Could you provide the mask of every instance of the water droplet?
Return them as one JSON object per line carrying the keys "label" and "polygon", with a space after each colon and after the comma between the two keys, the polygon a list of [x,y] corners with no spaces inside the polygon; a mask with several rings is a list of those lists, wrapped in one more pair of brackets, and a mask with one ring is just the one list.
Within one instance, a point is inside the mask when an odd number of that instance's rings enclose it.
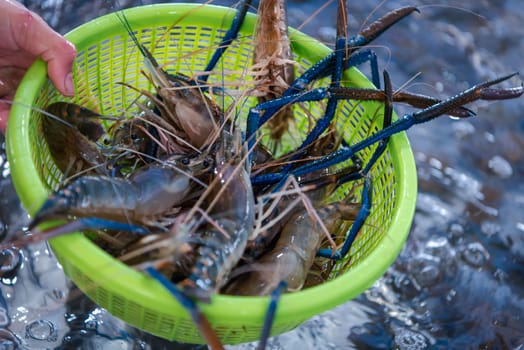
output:
{"label": "water droplet", "polygon": [[493,274],[494,277],[502,284],[507,283],[508,274],[502,270],[501,269],[497,269]]}
{"label": "water droplet", "polygon": [[460,236],[464,234],[464,228],[461,224],[453,223],[449,228],[449,233],[454,236]]}
{"label": "water droplet", "polygon": [[29,337],[35,340],[39,340],[56,341],[57,337],[57,331],[55,325],[51,321],[45,320],[37,320],[26,326],[26,337]]}
{"label": "water droplet", "polygon": [[483,266],[489,258],[489,254],[482,244],[477,242],[473,242],[468,244],[463,250],[461,255],[463,260],[470,266],[478,268]]}
{"label": "water droplet", "polygon": [[420,350],[428,348],[428,341],[425,336],[419,333],[403,328],[398,328],[396,332],[394,339],[394,348],[400,350]]}
{"label": "water droplet", "polygon": [[417,276],[417,280],[421,285],[425,286],[429,286],[438,280],[440,276],[440,272],[439,271],[438,266],[432,265],[428,265],[419,271],[419,275]]}
{"label": "water droplet", "polygon": [[22,259],[20,250],[16,248],[7,248],[0,251],[0,277],[3,279],[10,279],[16,276],[18,270],[21,265],[23,259]]}
{"label": "water droplet", "polygon": [[495,222],[489,221],[483,221],[481,224],[481,231],[489,237],[494,235],[500,232],[501,230],[501,228],[499,224]]}
{"label": "water droplet", "polygon": [[457,223],[452,223],[449,228],[448,232],[452,241],[456,243],[462,239],[465,231],[463,226],[461,224]]}
{"label": "water droplet", "polygon": [[452,302],[457,294],[456,290],[452,289],[446,294],[446,301],[451,302]]}
{"label": "water droplet", "polygon": [[428,254],[441,259],[442,260],[449,260],[453,258],[453,253],[448,239],[443,236],[438,237],[432,237],[426,244],[424,252]]}
{"label": "water droplet", "polygon": [[430,158],[429,163],[433,168],[440,170],[443,168],[442,162],[438,159],[434,158]]}
{"label": "water droplet", "polygon": [[396,291],[401,295],[408,298],[411,298],[415,296],[419,293],[420,289],[416,283],[407,275],[402,273],[398,273],[393,280],[393,285]]}
{"label": "water droplet", "polygon": [[411,260],[408,264],[408,270],[409,272],[420,286],[427,287],[432,285],[438,282],[440,278],[439,259],[436,258],[429,255],[423,254]]}
{"label": "water droplet", "polygon": [[513,173],[513,169],[510,163],[504,158],[500,156],[496,155],[495,156],[491,158],[488,162],[488,166],[493,173],[499,177],[503,179],[505,179],[511,177]]}
{"label": "water droplet", "polygon": [[96,330],[97,328],[97,321],[95,320],[86,320],[85,323],[85,329],[88,330]]}

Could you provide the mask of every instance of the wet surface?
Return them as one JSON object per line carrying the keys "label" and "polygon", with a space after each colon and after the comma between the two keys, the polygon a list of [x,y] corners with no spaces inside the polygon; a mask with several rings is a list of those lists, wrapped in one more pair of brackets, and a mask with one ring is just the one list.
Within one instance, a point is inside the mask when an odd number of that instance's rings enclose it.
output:
{"label": "wet surface", "polygon": [[[375,285],[353,301],[313,318],[294,331],[271,339],[270,349],[291,349],[300,341],[302,349],[524,349],[524,137],[524,98],[516,101],[475,103],[476,118],[458,121],[443,118],[414,128],[408,132],[414,151],[418,168],[419,190],[416,216],[408,241],[397,261]],[[416,4],[421,11],[400,23],[374,42],[374,48],[380,58],[380,67],[390,72],[396,89],[407,83],[409,90],[444,97],[449,96],[477,82],[518,71],[524,73],[524,64],[520,56],[524,49],[524,8],[519,0],[433,1],[386,1],[371,18],[397,7]],[[170,343],[129,327],[94,305],[70,284],[44,242],[20,250],[3,251],[0,257],[0,349],[174,349],[197,349],[202,347]],[[25,1],[26,5],[38,12],[59,31],[64,32],[92,18],[119,8],[132,5],[133,1],[122,1],[117,5],[97,0],[91,2],[54,0],[50,1]],[[27,224],[27,216],[20,206],[9,179],[9,168],[3,152],[0,156],[0,202],[0,235],[5,239]],[[334,41],[334,28],[328,19],[334,18],[335,6],[331,5],[301,29],[329,44]],[[320,1],[290,1],[289,24],[298,28],[319,6]],[[350,1],[350,31],[355,34],[379,1],[356,2]],[[255,344],[243,344],[229,349],[253,349]],[[396,108],[399,114],[409,111],[401,105]],[[409,81],[420,71],[421,76]]]}

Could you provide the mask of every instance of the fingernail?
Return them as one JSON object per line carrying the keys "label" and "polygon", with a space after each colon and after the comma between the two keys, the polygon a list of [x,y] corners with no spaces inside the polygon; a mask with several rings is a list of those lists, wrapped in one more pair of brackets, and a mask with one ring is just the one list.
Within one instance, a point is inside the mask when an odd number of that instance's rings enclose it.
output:
{"label": "fingernail", "polygon": [[72,77],[72,73],[71,72],[67,74],[65,78],[65,95],[70,96],[74,96],[74,85]]}

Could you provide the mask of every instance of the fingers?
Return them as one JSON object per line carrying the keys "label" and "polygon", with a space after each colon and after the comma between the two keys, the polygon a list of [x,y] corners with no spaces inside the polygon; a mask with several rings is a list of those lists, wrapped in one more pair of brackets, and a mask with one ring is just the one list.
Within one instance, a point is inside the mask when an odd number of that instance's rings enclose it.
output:
{"label": "fingers", "polygon": [[13,93],[16,89],[20,82],[26,70],[20,68],[12,67],[0,67],[0,98],[6,95]]}
{"label": "fingers", "polygon": [[9,110],[4,108],[4,104],[0,102],[0,132],[1,130],[2,134],[5,134],[7,123],[8,116],[9,114]]}
{"label": "fingers", "polygon": [[11,8],[11,13],[8,19],[14,41],[21,50],[25,51],[34,56],[39,56],[48,63],[48,73],[51,80],[58,90],[63,94],[67,96],[74,96],[74,91],[71,73],[73,63],[76,53],[75,47],[59,34],[49,27],[42,18],[23,7],[17,6]]}
{"label": "fingers", "polygon": [[0,67],[0,132],[5,133],[7,122],[10,110],[14,92],[23,76],[25,70],[23,69],[12,67]]}
{"label": "fingers", "polygon": [[8,119],[11,106],[10,103],[3,101],[11,101],[12,99],[12,95],[10,96],[5,96],[0,98],[0,130],[4,135],[6,128]]}

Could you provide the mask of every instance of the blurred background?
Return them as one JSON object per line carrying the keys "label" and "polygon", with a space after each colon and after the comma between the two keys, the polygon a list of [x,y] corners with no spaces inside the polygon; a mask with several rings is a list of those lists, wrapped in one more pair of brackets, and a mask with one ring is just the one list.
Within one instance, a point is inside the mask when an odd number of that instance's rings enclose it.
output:
{"label": "blurred background", "polygon": [[[302,349],[524,349],[524,98],[512,101],[475,103],[473,108],[478,117],[462,120],[451,120],[446,117],[416,127],[408,132],[418,166],[419,190],[416,215],[408,241],[396,262],[374,286],[357,298],[335,309],[314,317],[296,330],[271,339],[269,349],[292,349],[299,343]],[[349,1],[349,35],[355,35],[363,25],[393,9],[407,5],[417,5],[421,12],[403,20],[372,44],[380,59],[379,68],[389,70],[394,87],[445,98],[478,82],[519,71],[524,75],[524,8],[520,0],[442,0]],[[0,283],[0,349],[202,349],[207,347],[171,343],[129,327],[92,303],[71,285],[45,243],[39,243],[17,252],[5,251],[0,254],[3,274]],[[21,2],[39,14],[56,30],[63,33],[93,18],[126,7],[153,3],[153,1],[62,0],[30,1]],[[334,21],[337,4],[331,3],[314,17],[309,18],[325,1],[288,1],[288,23],[332,47],[335,37]],[[0,233],[3,238],[24,227],[28,220],[12,187],[2,137],[0,159]],[[255,344],[241,344],[227,349],[255,349]],[[520,78],[514,78],[504,86],[520,85]],[[236,2],[223,0],[213,4],[232,6]],[[403,106],[396,106],[399,115],[410,111]]]}

